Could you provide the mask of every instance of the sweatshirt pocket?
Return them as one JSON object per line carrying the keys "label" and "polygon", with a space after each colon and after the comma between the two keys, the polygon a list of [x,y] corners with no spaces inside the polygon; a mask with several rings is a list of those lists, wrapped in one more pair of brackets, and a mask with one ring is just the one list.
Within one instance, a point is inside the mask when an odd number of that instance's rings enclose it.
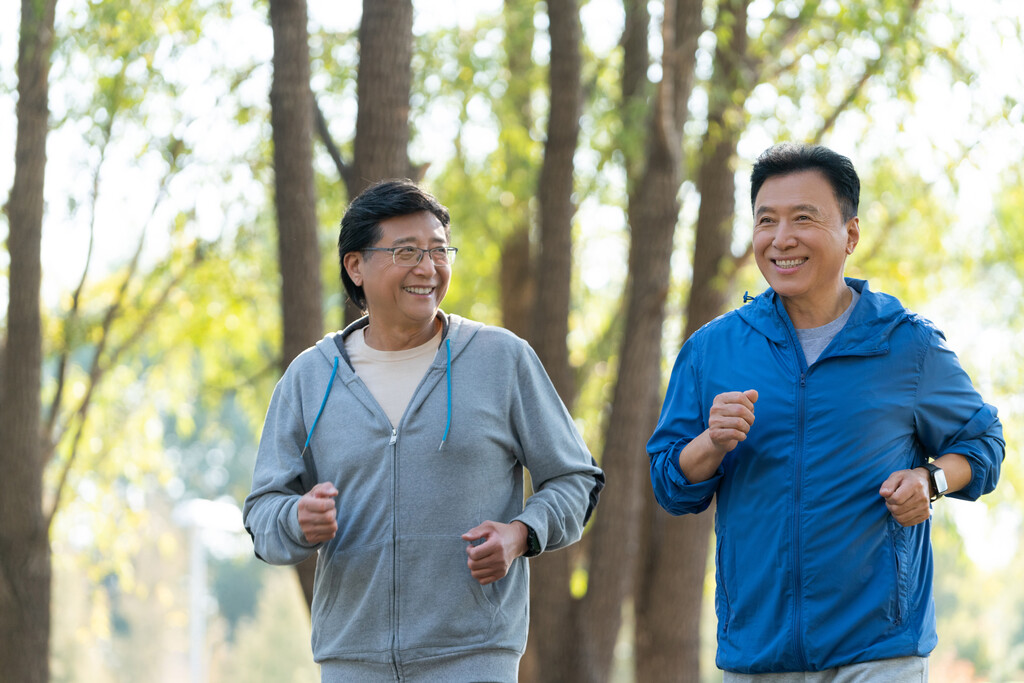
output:
{"label": "sweatshirt pocket", "polygon": [[312,648],[318,662],[322,657],[350,653],[385,652],[389,646],[391,630],[390,623],[392,572],[392,556],[386,542],[350,550],[336,552],[318,565],[312,612]]}
{"label": "sweatshirt pocket", "polygon": [[[402,649],[463,646],[487,642],[490,638],[497,610],[494,584],[482,586],[473,578],[467,565],[466,542],[457,536],[418,536],[402,538],[399,543],[399,567],[397,575],[399,639],[398,647]],[[511,580],[507,576],[500,581]]]}

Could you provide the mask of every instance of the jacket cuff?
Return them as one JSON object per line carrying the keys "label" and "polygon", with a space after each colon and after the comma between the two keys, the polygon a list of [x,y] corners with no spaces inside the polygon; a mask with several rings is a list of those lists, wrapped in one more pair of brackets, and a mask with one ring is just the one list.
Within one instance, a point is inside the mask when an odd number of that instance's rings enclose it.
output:
{"label": "jacket cuff", "polygon": [[667,474],[670,481],[680,489],[685,489],[688,498],[710,501],[719,487],[720,481],[724,474],[724,467],[720,464],[711,478],[701,482],[692,482],[684,475],[679,466],[679,459],[677,455],[671,459],[673,467],[668,469]]}
{"label": "jacket cuff", "polygon": [[[533,557],[542,553],[547,547],[549,538],[547,521],[544,517],[542,510],[531,510],[529,506],[521,513],[511,521],[518,521],[527,527],[529,536],[532,535],[532,539],[528,536],[527,543],[527,552],[523,555],[526,557]],[[531,544],[531,540],[536,542]]]}
{"label": "jacket cuff", "polygon": [[298,507],[299,497],[295,497],[292,501],[288,503],[286,514],[286,532],[293,542],[304,548],[311,549],[317,546],[307,541],[298,520]]}

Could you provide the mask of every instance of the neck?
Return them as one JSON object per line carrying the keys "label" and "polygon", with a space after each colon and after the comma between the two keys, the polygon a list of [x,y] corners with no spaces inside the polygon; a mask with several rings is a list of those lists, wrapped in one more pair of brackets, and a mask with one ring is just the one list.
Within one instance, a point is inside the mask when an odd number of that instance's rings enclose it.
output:
{"label": "neck", "polygon": [[437,317],[431,319],[428,324],[410,327],[398,327],[381,324],[371,316],[369,323],[364,331],[364,339],[367,345],[379,351],[399,351],[417,347],[429,342],[437,333],[442,325]]}
{"label": "neck", "polygon": [[790,297],[783,297],[783,304],[793,324],[795,329],[805,329],[819,327],[826,325],[840,317],[852,301],[852,295],[844,280],[837,289],[821,293],[813,299]]}

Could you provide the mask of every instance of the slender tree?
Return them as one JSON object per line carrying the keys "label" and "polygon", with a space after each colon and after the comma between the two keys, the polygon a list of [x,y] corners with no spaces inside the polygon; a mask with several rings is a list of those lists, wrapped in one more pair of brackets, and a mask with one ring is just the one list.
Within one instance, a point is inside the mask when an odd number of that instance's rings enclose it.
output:
{"label": "slender tree", "polygon": [[[532,56],[532,48],[535,34],[534,19],[536,0],[506,0],[503,6],[504,32],[504,56],[507,61],[508,89],[503,99],[504,111],[501,130],[503,163],[509,184],[506,191],[519,187],[523,177],[532,176],[533,161],[524,151],[524,141],[528,141],[534,118],[531,100],[533,80],[531,74],[535,67]],[[530,215],[525,197],[517,197],[513,195],[510,208],[514,222],[509,232],[504,238],[500,268],[500,289],[503,326],[524,338],[529,338],[535,290],[530,233]]]}
{"label": "slender tree", "polygon": [[[328,123],[316,102],[312,103],[317,131],[331,156],[346,187],[348,197],[353,198],[376,181],[392,178],[408,178],[419,181],[425,170],[425,166],[413,166],[408,158],[410,96],[412,80],[413,24],[412,0],[364,0],[359,30],[359,64],[357,78],[357,92],[358,106],[352,163],[346,163],[330,135]],[[344,319],[347,324],[362,314],[349,302],[345,306]]]}
{"label": "slender tree", "polygon": [[41,242],[49,107],[48,103],[49,71],[53,43],[56,0],[22,0],[18,64],[17,130],[14,183],[10,194],[8,247],[10,256],[6,347],[3,359],[3,383],[0,387],[0,452],[0,520],[0,656],[6,676],[12,680],[41,683],[49,680],[49,656],[51,561],[47,522],[42,508],[41,379],[42,345],[40,301],[41,275]]}
{"label": "slender tree", "polygon": [[[702,31],[701,0],[666,1],[662,29],[663,40],[662,75],[650,112],[650,125],[641,179],[633,184],[629,206],[631,237],[625,314],[626,322],[619,358],[618,378],[613,396],[602,463],[610,480],[618,482],[619,488],[609,491],[592,534],[591,582],[585,603],[593,606],[584,622],[592,625],[593,660],[602,663],[601,675],[588,680],[606,680],[620,621],[615,606],[633,596],[638,615],[648,608],[646,586],[636,586],[636,575],[662,547],[641,532],[648,464],[640,447],[652,431],[657,417],[661,367],[661,333],[671,277],[670,260],[680,207],[678,195],[683,177],[683,127],[688,117],[688,101],[693,87],[698,37]],[[641,661],[650,654],[645,631],[637,631],[638,680],[675,680],[659,670],[653,678],[650,663]],[[626,63],[634,67],[624,73],[624,94],[639,91],[634,79],[644,59],[636,54]],[[623,42],[639,53],[639,38]],[[640,557],[643,567],[620,559]]]}
{"label": "slender tree", "polygon": [[[273,77],[270,96],[274,148],[275,196],[278,230],[278,251],[282,282],[281,296],[283,339],[281,366],[282,372],[295,357],[318,340],[323,332],[322,295],[312,159],[312,141],[314,109],[311,90],[307,25],[307,9],[305,0],[270,0],[270,21],[274,36]],[[296,567],[308,605],[312,604],[315,556]]]}
{"label": "slender tree", "polygon": [[373,182],[394,177],[415,177],[408,158],[409,128],[409,103],[412,75],[412,30],[413,10],[411,0],[364,0],[362,17],[359,30],[359,66],[357,80],[358,107],[351,179],[348,185],[349,196],[354,197]]}
{"label": "slender tree", "polygon": [[[574,158],[579,132],[579,120],[582,104],[581,73],[581,26],[577,0],[547,0],[551,46],[549,72],[550,108],[544,154],[537,195],[539,200],[539,248],[536,267],[537,296],[530,339],[562,400],[571,409],[575,392],[574,380],[569,361],[567,341],[571,294],[572,262],[572,220],[575,210],[572,197],[574,180]],[[573,620],[574,603],[567,598],[573,555],[572,550],[538,556],[532,561],[531,610],[531,646],[536,652],[538,669],[546,680],[566,680],[574,659],[565,651],[574,644],[564,636]]]}

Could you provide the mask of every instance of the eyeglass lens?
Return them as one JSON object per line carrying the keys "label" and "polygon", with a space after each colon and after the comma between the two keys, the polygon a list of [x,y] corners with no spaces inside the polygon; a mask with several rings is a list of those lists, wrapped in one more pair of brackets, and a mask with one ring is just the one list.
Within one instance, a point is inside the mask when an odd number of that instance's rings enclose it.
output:
{"label": "eyeglass lens", "polygon": [[449,265],[454,261],[454,251],[450,251],[449,248],[441,247],[428,250],[423,250],[413,247],[403,247],[394,250],[394,260],[396,264],[406,266],[415,266],[421,261],[423,252],[429,253],[432,262],[436,265],[440,265],[444,266]]}

